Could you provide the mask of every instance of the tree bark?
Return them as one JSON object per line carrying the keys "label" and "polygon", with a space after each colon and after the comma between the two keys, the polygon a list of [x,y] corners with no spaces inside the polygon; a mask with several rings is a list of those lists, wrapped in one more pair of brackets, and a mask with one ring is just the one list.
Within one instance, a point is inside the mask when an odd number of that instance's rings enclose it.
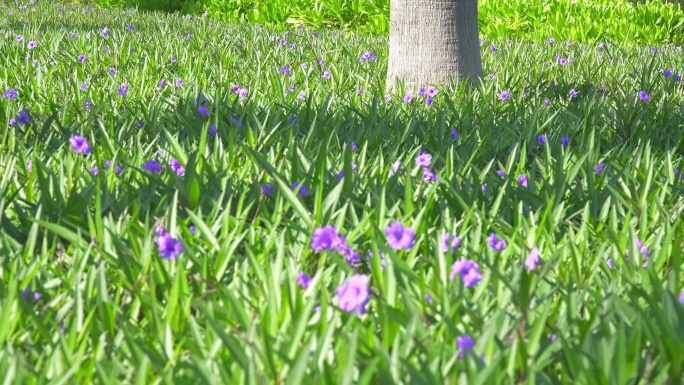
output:
{"label": "tree bark", "polygon": [[389,57],[386,87],[388,93],[393,92],[397,81],[404,81],[407,89],[412,90],[418,87],[430,84],[443,84],[453,79],[475,81],[482,76],[477,14],[477,0],[390,0],[390,18]]}

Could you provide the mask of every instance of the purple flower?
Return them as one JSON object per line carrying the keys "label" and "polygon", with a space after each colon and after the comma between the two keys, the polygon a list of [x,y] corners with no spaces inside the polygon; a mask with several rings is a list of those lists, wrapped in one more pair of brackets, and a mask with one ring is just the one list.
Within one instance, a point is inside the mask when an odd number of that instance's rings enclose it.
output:
{"label": "purple flower", "polygon": [[675,74],[675,81],[676,83],[680,83],[681,81],[681,75],[677,74],[676,76]]}
{"label": "purple flower", "polygon": [[394,162],[390,168],[389,172],[388,170],[388,175],[391,176],[395,174],[399,169],[401,165],[401,162],[398,160]]}
{"label": "purple flower", "polygon": [[462,259],[455,262],[451,267],[450,280],[454,279],[456,275],[460,275],[465,288],[468,288],[476,286],[482,278],[482,276],[479,270],[479,267],[477,263],[471,260],[466,259]]}
{"label": "purple flower", "polygon": [[32,160],[30,158],[27,163],[27,168],[28,172],[32,172],[33,166]]}
{"label": "purple flower", "polygon": [[147,161],[142,165],[142,169],[150,172],[155,173],[162,172],[163,170],[162,166],[155,160],[151,159]]}
{"label": "purple flower", "polygon": [[611,258],[609,258],[606,260],[606,264],[611,271],[613,268],[613,262]]}
{"label": "purple flower", "polygon": [[534,247],[530,252],[524,263],[526,268],[531,271],[535,270],[536,265],[540,265],[541,264],[541,260],[539,258],[539,251],[537,247]]}
{"label": "purple flower", "polygon": [[498,176],[502,179],[504,179],[505,175],[505,171],[501,169],[496,172]]}
{"label": "purple flower", "polygon": [[298,99],[302,100],[306,98],[306,95],[304,91],[302,89],[298,95]]}
{"label": "purple flower", "polygon": [[182,78],[177,78],[175,81],[175,86],[177,87],[181,87],[185,86],[185,84]]}
{"label": "purple flower", "polygon": [[425,300],[429,303],[432,304],[433,300],[431,296],[427,293],[425,293],[424,296]]}
{"label": "purple flower", "polygon": [[160,254],[163,258],[175,260],[183,251],[182,243],[179,241],[172,238],[170,233],[163,232],[157,237],[156,241]]}
{"label": "purple flower", "polygon": [[38,301],[39,300],[41,296],[39,292],[34,292],[34,301]]}
{"label": "purple flower", "polygon": [[23,41],[23,36],[21,35],[17,35],[16,37],[16,41],[18,42]]}
{"label": "purple flower", "polygon": [[460,248],[461,240],[457,236],[453,236],[449,233],[446,233],[442,235],[441,241],[441,245],[442,251],[446,253],[448,252],[452,252],[458,248],[459,246]]}
{"label": "purple flower", "polygon": [[86,91],[88,86],[87,82],[84,82],[80,88],[81,91]]}
{"label": "purple flower", "polygon": [[279,71],[283,74],[286,75],[290,75],[291,73],[291,68],[289,66],[285,65],[281,67]]}
{"label": "purple flower", "polygon": [[401,222],[395,222],[389,226],[385,228],[385,234],[387,238],[388,245],[392,248],[396,250],[411,249],[413,245],[415,237],[415,233],[413,229],[409,227],[405,228],[404,227]]}
{"label": "purple flower", "polygon": [[543,135],[539,135],[537,139],[539,145],[542,145],[546,143],[547,142],[547,138],[545,134],[541,134]]}
{"label": "purple flower", "polygon": [[322,76],[325,79],[331,79],[332,76],[330,72],[329,71],[325,71]]}
{"label": "purple flower", "polygon": [[369,277],[366,275],[361,274],[351,276],[348,281],[336,288],[336,294],[338,298],[338,305],[341,310],[348,312],[352,312],[356,311],[359,314],[364,314],[366,310],[366,306],[368,302],[370,292],[368,287],[369,281]]}
{"label": "purple flower", "polygon": [[200,116],[209,116],[210,114],[210,113],[209,109],[205,106],[199,106],[197,110]]}
{"label": "purple flower", "polygon": [[11,102],[12,101],[15,100],[19,96],[16,90],[17,89],[8,89],[4,91],[3,97],[5,98],[9,98]]}
{"label": "purple flower", "polygon": [[456,337],[456,344],[459,351],[458,356],[459,359],[463,359],[465,356],[470,354],[475,345],[475,343],[471,336],[470,337],[467,333],[462,336]]}
{"label": "purple flower", "polygon": [[21,295],[23,300],[26,301],[30,292],[28,287],[24,287],[26,288],[23,290]]}
{"label": "purple flower", "polygon": [[451,131],[451,135],[454,139],[458,139],[459,137],[459,135],[456,129],[454,128],[452,128]]}
{"label": "purple flower", "polygon": [[431,98],[433,98],[438,94],[438,90],[436,87],[432,86],[430,86],[427,91],[427,96]]}
{"label": "purple flower", "polygon": [[433,102],[433,98],[432,98],[428,96],[427,98],[426,96],[425,103],[426,101],[426,106],[431,106]]}
{"label": "purple flower", "polygon": [[506,241],[502,239],[499,239],[493,232],[488,236],[487,241],[491,247],[494,251],[500,251],[504,249],[507,245]]}
{"label": "purple flower", "polygon": [[93,167],[89,169],[89,170],[92,175],[96,175],[99,171],[98,167]]}
{"label": "purple flower", "polygon": [[89,154],[91,151],[91,147],[89,146],[87,138],[81,136],[77,134],[75,134],[69,141],[73,148],[74,152],[79,153]]}
{"label": "purple flower", "polygon": [[573,98],[577,97],[578,95],[578,91],[574,90],[576,89],[571,89],[569,93],[569,95]]}
{"label": "purple flower", "polygon": [[128,85],[127,83],[121,83],[121,84],[120,88],[117,88],[117,92],[122,96],[126,96],[127,95]]}
{"label": "purple flower", "polygon": [[19,111],[17,116],[17,120],[20,125],[22,125],[30,123],[30,118],[28,114],[24,111]]}
{"label": "purple flower", "polygon": [[404,102],[409,103],[411,102],[413,98],[413,94],[412,92],[408,92],[404,98]]}
{"label": "purple flower", "polygon": [[374,62],[377,60],[377,56],[376,56],[369,52],[366,52],[361,55],[361,61],[364,62],[368,61],[373,62]]}
{"label": "purple flower", "polygon": [[550,106],[551,104],[550,100],[549,98],[545,98],[543,102],[546,106]]}
{"label": "purple flower", "polygon": [[28,49],[32,49],[36,47],[37,47],[37,45],[36,41],[29,41],[28,46],[27,44]]}
{"label": "purple flower", "polygon": [[567,66],[568,64],[568,60],[564,58],[561,58],[560,61],[559,61],[562,66]]}
{"label": "purple flower", "polygon": [[209,127],[207,136],[210,138],[216,136],[217,132],[215,125],[211,124]]}
{"label": "purple flower", "polygon": [[299,186],[299,195],[304,197],[309,195],[310,193],[307,187],[303,184],[302,183],[300,188],[300,182],[296,181],[291,185],[291,188],[294,192]]}
{"label": "purple flower", "polygon": [[429,168],[425,167],[422,169],[423,175],[423,179],[422,177],[423,182],[427,183],[428,182],[432,182],[436,181],[436,176]]}
{"label": "purple flower", "polygon": [[305,289],[309,287],[311,283],[312,279],[306,275],[303,271],[300,271],[297,276],[297,282],[299,286]]}
{"label": "purple flower", "polygon": [[417,95],[418,96],[424,96],[426,93],[426,91],[424,87],[419,87],[419,89]]}
{"label": "purple flower", "polygon": [[678,299],[679,303],[684,303],[684,290],[682,290],[682,292],[680,294]]}
{"label": "purple flower", "polygon": [[422,167],[426,167],[430,165],[431,164],[432,156],[431,154],[424,152],[421,151],[420,155],[415,159],[415,161],[416,165]]}
{"label": "purple flower", "polygon": [[672,76],[672,72],[670,70],[666,69],[662,71],[661,75],[664,77],[670,77]]}
{"label": "purple flower", "polygon": [[[120,165],[116,165],[115,168],[115,172],[117,175],[122,173],[122,168]],[[111,160],[107,160],[103,163],[105,163],[105,170],[108,170],[111,165]]]}
{"label": "purple flower", "polygon": [[345,236],[339,236],[339,240],[334,248],[334,249],[344,256],[348,264],[352,266],[360,262],[360,255],[356,252],[348,245]]}
{"label": "purple flower", "polygon": [[179,176],[181,176],[181,177],[185,175],[185,170],[183,166],[174,158],[173,157],[170,161],[170,166],[173,171]]}
{"label": "purple flower", "polygon": [[528,186],[528,180],[526,175],[522,174],[518,176],[517,180],[520,185],[525,188],[529,187]]}
{"label": "purple flower", "polygon": [[105,27],[102,31],[102,36],[107,39],[108,37],[109,39],[109,31],[108,27]]}
{"label": "purple flower", "polygon": [[357,93],[360,95],[364,93],[364,89],[361,85],[358,90]]}
{"label": "purple flower", "polygon": [[596,175],[600,175],[600,174],[604,168],[605,164],[603,163],[598,163],[598,164],[595,171]]}
{"label": "purple flower", "polygon": [[511,95],[509,91],[505,91],[501,92],[498,98],[503,101],[507,101],[511,99]]}
{"label": "purple flower", "polygon": [[647,92],[642,90],[638,92],[638,96],[641,101],[646,102],[650,101],[650,98]]}
{"label": "purple flower", "polygon": [[316,228],[313,233],[312,238],[311,246],[313,251],[331,250],[336,248],[341,242],[341,241],[336,228],[333,226],[327,226],[320,228]]}
{"label": "purple flower", "polygon": [[569,144],[571,139],[569,138],[571,137],[562,137],[561,140],[563,149],[564,148],[566,148]]}
{"label": "purple flower", "polygon": [[261,189],[263,194],[267,196],[272,198],[275,194],[275,189],[273,185],[274,184],[268,183],[270,184],[261,184]]}
{"label": "purple flower", "polygon": [[497,48],[493,45],[490,45],[490,50],[493,52],[497,52]]}
{"label": "purple flower", "polygon": [[130,24],[127,23],[126,25],[126,29],[130,31],[134,30],[134,27]]}

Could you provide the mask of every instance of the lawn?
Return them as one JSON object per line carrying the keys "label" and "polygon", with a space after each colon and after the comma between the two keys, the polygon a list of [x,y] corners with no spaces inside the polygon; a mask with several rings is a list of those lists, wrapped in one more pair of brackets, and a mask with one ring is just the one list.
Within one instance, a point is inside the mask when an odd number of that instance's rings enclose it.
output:
{"label": "lawn", "polygon": [[454,83],[384,94],[388,36],[327,29],[293,28],[286,30],[256,25],[219,22],[208,17],[44,5],[0,7],[0,101],[0,370],[7,383],[71,383],[502,384],[506,383],[677,384],[684,382],[684,280],[682,252],[684,245],[684,91],[681,47],[610,41],[585,43],[549,38],[545,42],[486,38],[480,41],[485,77],[473,90]]}

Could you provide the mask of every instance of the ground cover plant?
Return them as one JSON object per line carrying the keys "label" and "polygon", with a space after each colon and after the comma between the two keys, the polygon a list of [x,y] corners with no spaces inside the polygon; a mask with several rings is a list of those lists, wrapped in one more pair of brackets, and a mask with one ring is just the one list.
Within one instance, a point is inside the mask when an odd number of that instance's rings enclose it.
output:
{"label": "ground cover plant", "polygon": [[470,92],[457,84],[383,94],[388,38],[302,28],[279,33],[264,27],[218,23],[207,18],[104,9],[32,6],[0,9],[4,20],[0,34],[0,140],[0,371],[8,383],[291,383],[295,384],[442,383],[681,383],[684,378],[684,293],[682,289],[683,193],[681,48],[673,45],[646,46],[619,41],[584,44],[547,37],[545,42],[499,39],[481,41],[485,79]]}
{"label": "ground cover plant", "polygon": [[[523,38],[527,40],[544,41],[549,35],[561,40],[596,41],[605,40],[656,43],[681,41],[684,37],[684,13],[681,8],[682,0],[479,0],[478,20],[481,34],[491,39]],[[103,7],[117,7],[172,11],[198,16],[204,14],[223,21],[260,23],[281,27],[304,25],[310,28],[333,28],[386,34],[389,30],[389,0],[301,0],[294,2],[281,0],[56,0],[69,4],[79,2],[83,5],[97,4]],[[425,28],[431,28],[428,21]]]}

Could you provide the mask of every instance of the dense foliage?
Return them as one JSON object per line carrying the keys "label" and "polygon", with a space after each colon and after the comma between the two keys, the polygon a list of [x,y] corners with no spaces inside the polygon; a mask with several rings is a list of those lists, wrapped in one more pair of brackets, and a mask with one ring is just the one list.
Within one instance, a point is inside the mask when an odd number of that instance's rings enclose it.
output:
{"label": "dense foliage", "polygon": [[7,20],[0,33],[0,214],[0,370],[8,384],[118,382],[350,384],[436,383],[681,383],[684,379],[684,314],[682,272],[684,181],[681,48],[668,45],[642,47],[618,41],[588,45],[554,39],[546,42],[487,40],[481,43],[486,78],[472,93],[457,84],[384,96],[387,38],[302,28],[280,33],[265,28],[155,13],[32,6],[0,10]]}
{"label": "dense foliage", "polygon": [[[671,42],[681,42],[684,38],[684,14],[677,3],[655,0],[639,1],[625,0],[479,0],[479,25],[481,33],[491,39],[510,38],[523,38],[540,42],[550,37],[585,42],[594,42],[603,40],[639,42],[651,44]],[[200,15],[205,12],[212,18],[224,21],[242,21],[282,27],[304,25],[310,28],[332,27],[386,34],[389,29],[389,0],[227,0],[90,0],[104,7],[137,7],[142,10],[157,10],[178,11],[188,14]],[[430,28],[428,20],[424,28]]]}

